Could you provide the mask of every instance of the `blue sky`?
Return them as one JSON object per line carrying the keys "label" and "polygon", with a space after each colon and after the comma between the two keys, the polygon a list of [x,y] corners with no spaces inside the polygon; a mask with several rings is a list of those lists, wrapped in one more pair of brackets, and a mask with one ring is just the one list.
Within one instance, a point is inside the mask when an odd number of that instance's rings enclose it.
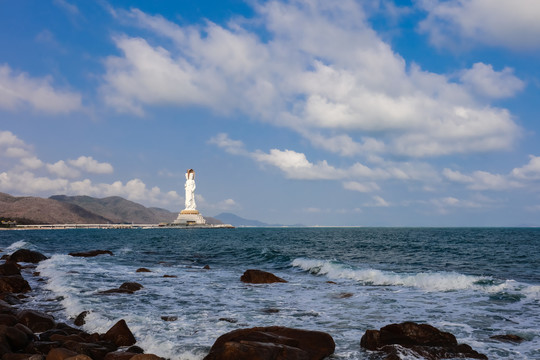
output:
{"label": "blue sky", "polygon": [[118,195],[143,204],[178,211],[183,209],[184,172],[190,167],[196,171],[198,209],[209,217],[225,211],[270,223],[318,225],[399,226],[507,226],[540,225],[540,158],[538,106],[540,95],[540,3],[536,0],[506,1],[502,0],[244,1],[118,1],[0,1],[0,191],[19,196],[84,195],[99,197]]}

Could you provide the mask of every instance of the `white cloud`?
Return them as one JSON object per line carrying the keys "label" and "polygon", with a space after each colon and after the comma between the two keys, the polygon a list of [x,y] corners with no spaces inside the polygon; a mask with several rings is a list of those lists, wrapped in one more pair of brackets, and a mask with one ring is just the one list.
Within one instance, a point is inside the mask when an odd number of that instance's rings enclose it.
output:
{"label": "white cloud", "polygon": [[43,166],[44,164],[41,160],[34,156],[30,156],[32,157],[27,157],[23,158],[20,160],[23,167],[31,169],[37,169]]}
{"label": "white cloud", "polygon": [[101,163],[94,159],[90,156],[81,156],[75,160],[68,160],[69,164],[90,173],[101,174],[108,174],[113,172],[113,168],[111,164],[107,163]]}
{"label": "white cloud", "polygon": [[343,187],[348,190],[356,191],[364,193],[369,193],[378,190],[380,190],[379,186],[375,183],[371,182],[365,183],[361,183],[354,181],[348,181],[343,183]]}
{"label": "white cloud", "polygon": [[390,205],[387,201],[380,196],[376,195],[372,197],[372,200],[374,201],[367,203],[363,204],[363,206],[370,207],[389,207]]}
{"label": "white cloud", "polygon": [[420,30],[429,34],[431,42],[440,47],[470,42],[474,42],[494,46],[520,50],[540,48],[540,3],[536,0],[517,0],[513,1],[501,0],[419,0],[415,2],[419,7],[428,12],[428,16],[420,25]]}
{"label": "white cloud", "polygon": [[65,178],[75,178],[79,176],[80,176],[80,172],[75,169],[68,166],[63,160],[60,160],[53,164],[47,164],[46,166],[49,172],[60,177]]}
{"label": "white cloud", "polygon": [[475,190],[506,190],[523,187],[525,185],[508,177],[509,176],[498,174],[494,174],[484,171],[475,171],[468,175],[462,174],[461,172],[448,169],[444,169],[443,174],[446,178],[454,182],[466,184],[468,189]]}
{"label": "white cloud", "polygon": [[475,63],[472,68],[462,72],[460,79],[464,84],[480,95],[493,98],[503,98],[513,96],[524,88],[524,82],[513,75],[513,69],[506,67],[500,72],[494,71],[492,66],[482,63]]}
{"label": "white cloud", "polygon": [[[438,156],[459,153],[509,149],[520,132],[508,111],[485,104],[486,98],[506,96],[518,90],[520,84],[509,70],[480,72],[474,68],[464,75],[466,85],[452,82],[452,77],[428,72],[407,63],[371,29],[360,6],[352,1],[330,2],[315,0],[310,2],[292,1],[284,4],[273,1],[254,4],[256,21],[232,20],[224,27],[208,22],[199,26],[182,27],[159,16],[150,16],[137,9],[122,13],[122,17],[171,41],[157,47],[142,38],[125,36],[115,38],[115,43],[122,52],[122,56],[110,56],[106,62],[105,84],[102,93],[106,102],[120,111],[129,111],[143,116],[145,106],[167,104],[182,106],[203,106],[224,114],[240,112],[256,119],[291,128],[309,139],[314,145],[345,156],[383,152],[414,157]],[[261,40],[250,27],[262,26],[267,38]],[[498,90],[485,90],[488,81],[499,86]],[[482,89],[482,96],[471,93],[470,88]],[[229,151],[239,151],[239,148],[228,147]]]}
{"label": "white cloud", "polygon": [[246,152],[243,142],[238,140],[233,140],[229,138],[228,134],[224,133],[221,133],[209,139],[208,143],[217,145],[219,147],[225,149],[229,153],[233,154],[238,155],[246,154]]}
{"label": "white cloud", "polygon": [[54,114],[68,113],[82,108],[81,103],[81,95],[78,93],[55,89],[51,84],[52,81],[50,77],[40,78],[33,78],[24,73],[16,73],[6,64],[0,66],[0,108],[11,110],[24,107],[29,105],[36,110]]}
{"label": "white cloud", "polygon": [[514,168],[511,173],[512,176],[519,179],[527,179],[540,180],[540,156],[529,155],[529,163],[519,168]]}

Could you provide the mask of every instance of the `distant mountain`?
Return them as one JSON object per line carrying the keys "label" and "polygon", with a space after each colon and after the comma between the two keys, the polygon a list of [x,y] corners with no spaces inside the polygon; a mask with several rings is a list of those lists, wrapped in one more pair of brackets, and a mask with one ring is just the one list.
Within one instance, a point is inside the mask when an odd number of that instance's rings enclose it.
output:
{"label": "distant mountain", "polygon": [[93,223],[106,223],[111,221],[106,218],[74,204],[60,202],[52,199],[45,199],[37,197],[15,197],[4,193],[0,193],[0,217],[16,221],[20,224],[47,224],[70,223],[88,224]]}
{"label": "distant mountain", "polygon": [[245,226],[248,227],[271,227],[294,226],[298,226],[300,227],[304,225],[300,224],[290,225],[274,224],[270,224],[262,222],[257,220],[253,220],[245,219],[241,217],[231,213],[222,213],[213,217],[218,219],[224,223],[234,225],[232,226],[239,227]]}
{"label": "distant mountain", "polygon": [[[0,219],[5,220],[15,220],[19,224],[96,224],[119,223],[156,224],[163,222],[172,222],[178,215],[165,209],[155,208],[147,208],[140,204],[118,197],[109,197],[101,199],[85,196],[77,196],[55,195],[47,199],[36,197],[16,197],[0,192]],[[217,220],[210,218],[210,222]]]}

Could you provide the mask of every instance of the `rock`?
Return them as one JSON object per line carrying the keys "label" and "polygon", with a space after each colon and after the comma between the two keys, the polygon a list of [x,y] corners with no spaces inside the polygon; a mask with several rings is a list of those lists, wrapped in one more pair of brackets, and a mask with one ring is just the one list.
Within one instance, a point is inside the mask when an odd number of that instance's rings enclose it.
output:
{"label": "rock", "polygon": [[383,327],[379,330],[369,330],[362,336],[360,344],[363,348],[374,351],[376,350],[384,352],[390,356],[395,356],[395,344],[411,350],[415,354],[431,360],[449,358],[460,358],[465,357],[477,359],[487,359],[486,356],[475,351],[466,344],[458,344],[455,336],[450,333],[441,331],[430,325],[426,324],[419,324],[412,322],[406,322],[399,324],[391,324]]}
{"label": "rock", "polygon": [[110,290],[101,291],[96,294],[100,294],[103,295],[112,294],[133,294],[133,291],[125,289],[108,289]]}
{"label": "rock", "polygon": [[138,346],[134,345],[132,346],[131,346],[125,351],[138,354],[143,354],[144,352],[144,350]]}
{"label": "rock", "polygon": [[140,284],[135,282],[124,282],[120,287],[120,289],[127,290],[134,292],[139,290],[143,288],[143,285]]}
{"label": "rock", "polygon": [[490,337],[490,339],[491,339],[503,342],[518,343],[525,341],[525,339],[517,335],[511,334],[505,334],[503,335],[495,335]]}
{"label": "rock", "polygon": [[265,308],[261,310],[263,313],[268,314],[272,314],[279,313],[280,311],[279,309],[275,308]]}
{"label": "rock", "polygon": [[8,261],[3,264],[0,265],[0,275],[4,276],[15,275],[21,275],[20,269],[17,265],[17,263],[12,261]]}
{"label": "rock", "polygon": [[46,256],[36,251],[33,251],[25,249],[20,249],[11,254],[8,260],[16,262],[39,263],[41,261],[48,259]]}
{"label": "rock", "polygon": [[150,354],[138,354],[131,358],[131,360],[163,360],[163,358],[156,356],[158,355]]}
{"label": "rock", "polygon": [[211,269],[209,265],[205,265],[203,268],[203,269],[208,270],[210,270]]}
{"label": "rock", "polygon": [[177,316],[161,316],[161,319],[165,321],[176,321],[178,319]]}
{"label": "rock", "polygon": [[238,321],[237,319],[231,318],[219,318],[218,321],[223,321],[231,323],[237,323]]}
{"label": "rock", "polygon": [[71,350],[64,348],[58,347],[60,348],[55,348],[50,350],[47,355],[46,360],[64,360],[71,357],[79,355],[77,353]]}
{"label": "rock", "polygon": [[32,341],[24,350],[24,352],[28,353],[43,354],[48,354],[52,349],[60,347],[61,344],[57,342],[43,341]]}
{"label": "rock", "polygon": [[166,274],[162,276],[165,278],[177,278],[177,276],[175,275],[168,275]]}
{"label": "rock", "polygon": [[88,315],[89,311],[83,311],[75,318],[74,323],[77,326],[81,326],[85,324],[85,317]]}
{"label": "rock", "polygon": [[2,358],[2,360],[44,360],[44,356],[40,354],[17,353],[16,353],[7,353],[9,354],[5,354]]}
{"label": "rock", "polygon": [[82,354],[76,354],[78,355],[74,356],[64,359],[67,360],[93,360],[92,358],[86,355]]}
{"label": "rock", "polygon": [[122,319],[115,324],[112,328],[108,330],[106,334],[103,335],[103,339],[107,340],[112,342],[118,346],[128,346],[132,345],[136,343],[136,341],[132,333],[128,327],[124,319]]}
{"label": "rock", "polygon": [[341,293],[336,296],[339,299],[343,299],[353,297],[353,294],[351,293],[343,292],[345,293]]}
{"label": "rock", "polygon": [[135,353],[127,351],[117,351],[113,352],[109,352],[107,355],[106,353],[104,360],[129,360],[134,356],[138,354],[136,353]]}
{"label": "rock", "polygon": [[18,321],[26,326],[35,333],[43,332],[54,328],[56,324],[53,317],[47,314],[40,312],[32,310],[23,310],[17,314]]}
{"label": "rock", "polygon": [[335,345],[334,341],[330,335],[323,332],[302,330],[275,326],[273,327],[260,327],[236,330],[221,336],[216,340],[209,353],[203,360],[291,360],[295,359],[302,360],[320,360],[332,354],[335,349]]}
{"label": "rock", "polygon": [[73,252],[68,254],[68,255],[76,257],[94,257],[99,255],[106,254],[113,256],[115,255],[110,251],[108,250],[91,250],[93,251],[81,252]]}
{"label": "rock", "polygon": [[150,272],[152,271],[146,268],[140,268],[135,271],[137,272]]}
{"label": "rock", "polygon": [[271,273],[259,270],[250,269],[245,271],[241,277],[241,281],[245,283],[260,284],[272,283],[281,282],[288,282],[283,279],[278,277]]}
{"label": "rock", "polygon": [[20,275],[11,275],[9,276],[0,276],[0,292],[13,293],[23,293],[31,291],[31,289],[27,281]]}
{"label": "rock", "polygon": [[0,314],[0,325],[14,326],[14,325],[18,323],[18,322],[17,318],[13,315],[9,314]]}
{"label": "rock", "polygon": [[20,330],[12,326],[0,325],[0,337],[4,337],[7,341],[8,344],[12,351],[17,351],[23,349],[27,346],[30,341],[28,338],[27,334]]}
{"label": "rock", "polygon": [[63,347],[67,349],[75,352],[78,354],[83,354],[97,360],[103,360],[107,353],[116,350],[116,346],[112,349],[105,347],[100,344],[96,343],[87,343],[69,340],[63,343]]}

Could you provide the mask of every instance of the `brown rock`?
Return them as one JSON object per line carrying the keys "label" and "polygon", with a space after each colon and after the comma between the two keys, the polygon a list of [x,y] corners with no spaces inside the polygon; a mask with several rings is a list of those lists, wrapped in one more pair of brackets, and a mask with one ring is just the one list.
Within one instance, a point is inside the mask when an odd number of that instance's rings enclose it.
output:
{"label": "brown rock", "polygon": [[132,345],[136,343],[136,341],[132,333],[128,327],[124,319],[122,319],[115,324],[112,328],[108,330],[106,334],[103,335],[103,339],[107,340],[112,342],[118,346],[128,346]]}
{"label": "brown rock", "polygon": [[103,295],[112,294],[133,294],[133,291],[125,289],[108,289],[110,290],[106,290],[98,292],[97,294]]}
{"label": "brown rock", "polygon": [[177,276],[175,275],[168,275],[166,274],[162,276],[165,278],[177,278]]}
{"label": "brown rock", "polygon": [[74,321],[74,324],[77,326],[81,326],[85,324],[85,317],[88,315],[89,311],[83,311],[78,315]]}
{"label": "brown rock", "polygon": [[94,360],[91,357],[83,354],[76,354],[78,355],[74,356],[64,359],[67,360]]}
{"label": "brown rock", "polygon": [[203,269],[208,270],[210,270],[211,269],[209,265],[205,265],[203,268]]}
{"label": "brown rock", "polygon": [[107,353],[104,359],[105,360],[129,360],[134,356],[138,354],[136,353],[125,351],[114,351],[116,352],[111,352]]}
{"label": "brown rock", "polygon": [[20,269],[17,265],[17,263],[12,261],[8,261],[3,264],[0,265],[0,275],[4,276],[15,275],[21,275]]}
{"label": "brown rock", "polygon": [[144,352],[144,350],[138,346],[134,345],[132,346],[131,346],[125,351],[139,354],[143,354]]}
{"label": "brown rock", "polygon": [[131,360],[163,360],[163,358],[156,356],[158,355],[150,354],[138,354],[131,358]]}
{"label": "brown rock", "polygon": [[120,289],[127,290],[134,292],[139,290],[143,288],[143,285],[140,284],[135,282],[124,282],[120,287]]}
{"label": "brown rock", "polygon": [[467,345],[463,344],[458,344],[455,336],[450,333],[441,331],[428,324],[419,324],[412,322],[406,322],[399,324],[392,324],[385,326],[379,330],[367,330],[360,342],[361,347],[374,351],[375,350],[382,351],[391,356],[395,351],[394,345],[398,345],[410,349],[418,355],[429,359],[458,358],[465,357],[477,359],[488,359],[485,355],[478,353]]}
{"label": "brown rock", "polygon": [[18,322],[17,318],[13,315],[9,314],[0,314],[0,325],[14,326],[14,325],[18,323]]}
{"label": "brown rock", "polygon": [[495,335],[490,337],[491,339],[503,342],[518,343],[525,341],[525,339],[517,335],[511,334],[506,334],[502,335]]}
{"label": "brown rock", "polygon": [[76,257],[94,257],[99,255],[106,254],[113,256],[115,255],[110,251],[108,250],[91,250],[93,251],[81,252],[73,252],[68,254],[68,255]]}
{"label": "brown rock", "polygon": [[40,354],[17,353],[8,353],[3,356],[2,355],[2,360],[44,360],[44,356]]}
{"label": "brown rock", "polygon": [[276,327],[261,327],[246,329],[239,329],[223,335],[218,338],[212,347],[210,352],[203,360],[292,360],[296,359],[301,360],[320,360],[332,354],[335,349],[335,345],[334,341],[330,335],[323,332],[302,330],[274,326]]}
{"label": "brown rock", "polygon": [[69,350],[65,348],[59,347],[60,348],[55,348],[50,350],[47,355],[46,360],[64,360],[70,357],[76,356],[78,354],[77,353],[71,350]]}
{"label": "brown rock", "polygon": [[55,327],[56,324],[53,317],[47,314],[40,312],[32,310],[23,310],[17,314],[18,321],[26,326],[31,330],[38,333],[46,331]]}
{"label": "brown rock", "polygon": [[48,259],[46,256],[38,252],[29,250],[27,249],[20,249],[16,251],[9,257],[9,261],[20,262],[34,263],[38,263],[41,261]]}
{"label": "brown rock", "polygon": [[0,337],[5,338],[8,344],[12,351],[17,351],[23,349],[27,346],[30,341],[27,334],[16,328],[11,326],[0,325]]}
{"label": "brown rock", "polygon": [[[97,343],[88,343],[73,341],[70,340],[63,343],[63,347],[67,349],[71,350],[79,354],[89,355],[92,359],[101,360],[107,355],[111,350]],[[113,349],[116,350],[116,348]]]}
{"label": "brown rock", "polygon": [[288,282],[283,279],[278,277],[271,273],[259,270],[254,269],[250,269],[245,271],[245,272],[241,277],[241,281],[245,283],[260,284],[272,283],[281,282]]}
{"label": "brown rock", "polygon": [[68,341],[85,342],[85,341],[81,336],[73,334],[70,335],[54,334],[50,336],[50,341],[55,341],[63,343]]}
{"label": "brown rock", "polygon": [[164,321],[176,321],[178,319],[177,316],[161,316],[161,319]]}
{"label": "brown rock", "polygon": [[137,272],[150,272],[152,271],[146,268],[140,268],[135,271]]}
{"label": "brown rock", "polygon": [[29,292],[31,289],[27,281],[20,275],[11,275],[9,276],[0,276],[0,292],[13,293],[22,293]]}
{"label": "brown rock", "polygon": [[32,341],[24,350],[24,352],[28,353],[43,354],[48,354],[52,349],[57,348],[61,345],[61,344],[57,342],[43,341]]}

